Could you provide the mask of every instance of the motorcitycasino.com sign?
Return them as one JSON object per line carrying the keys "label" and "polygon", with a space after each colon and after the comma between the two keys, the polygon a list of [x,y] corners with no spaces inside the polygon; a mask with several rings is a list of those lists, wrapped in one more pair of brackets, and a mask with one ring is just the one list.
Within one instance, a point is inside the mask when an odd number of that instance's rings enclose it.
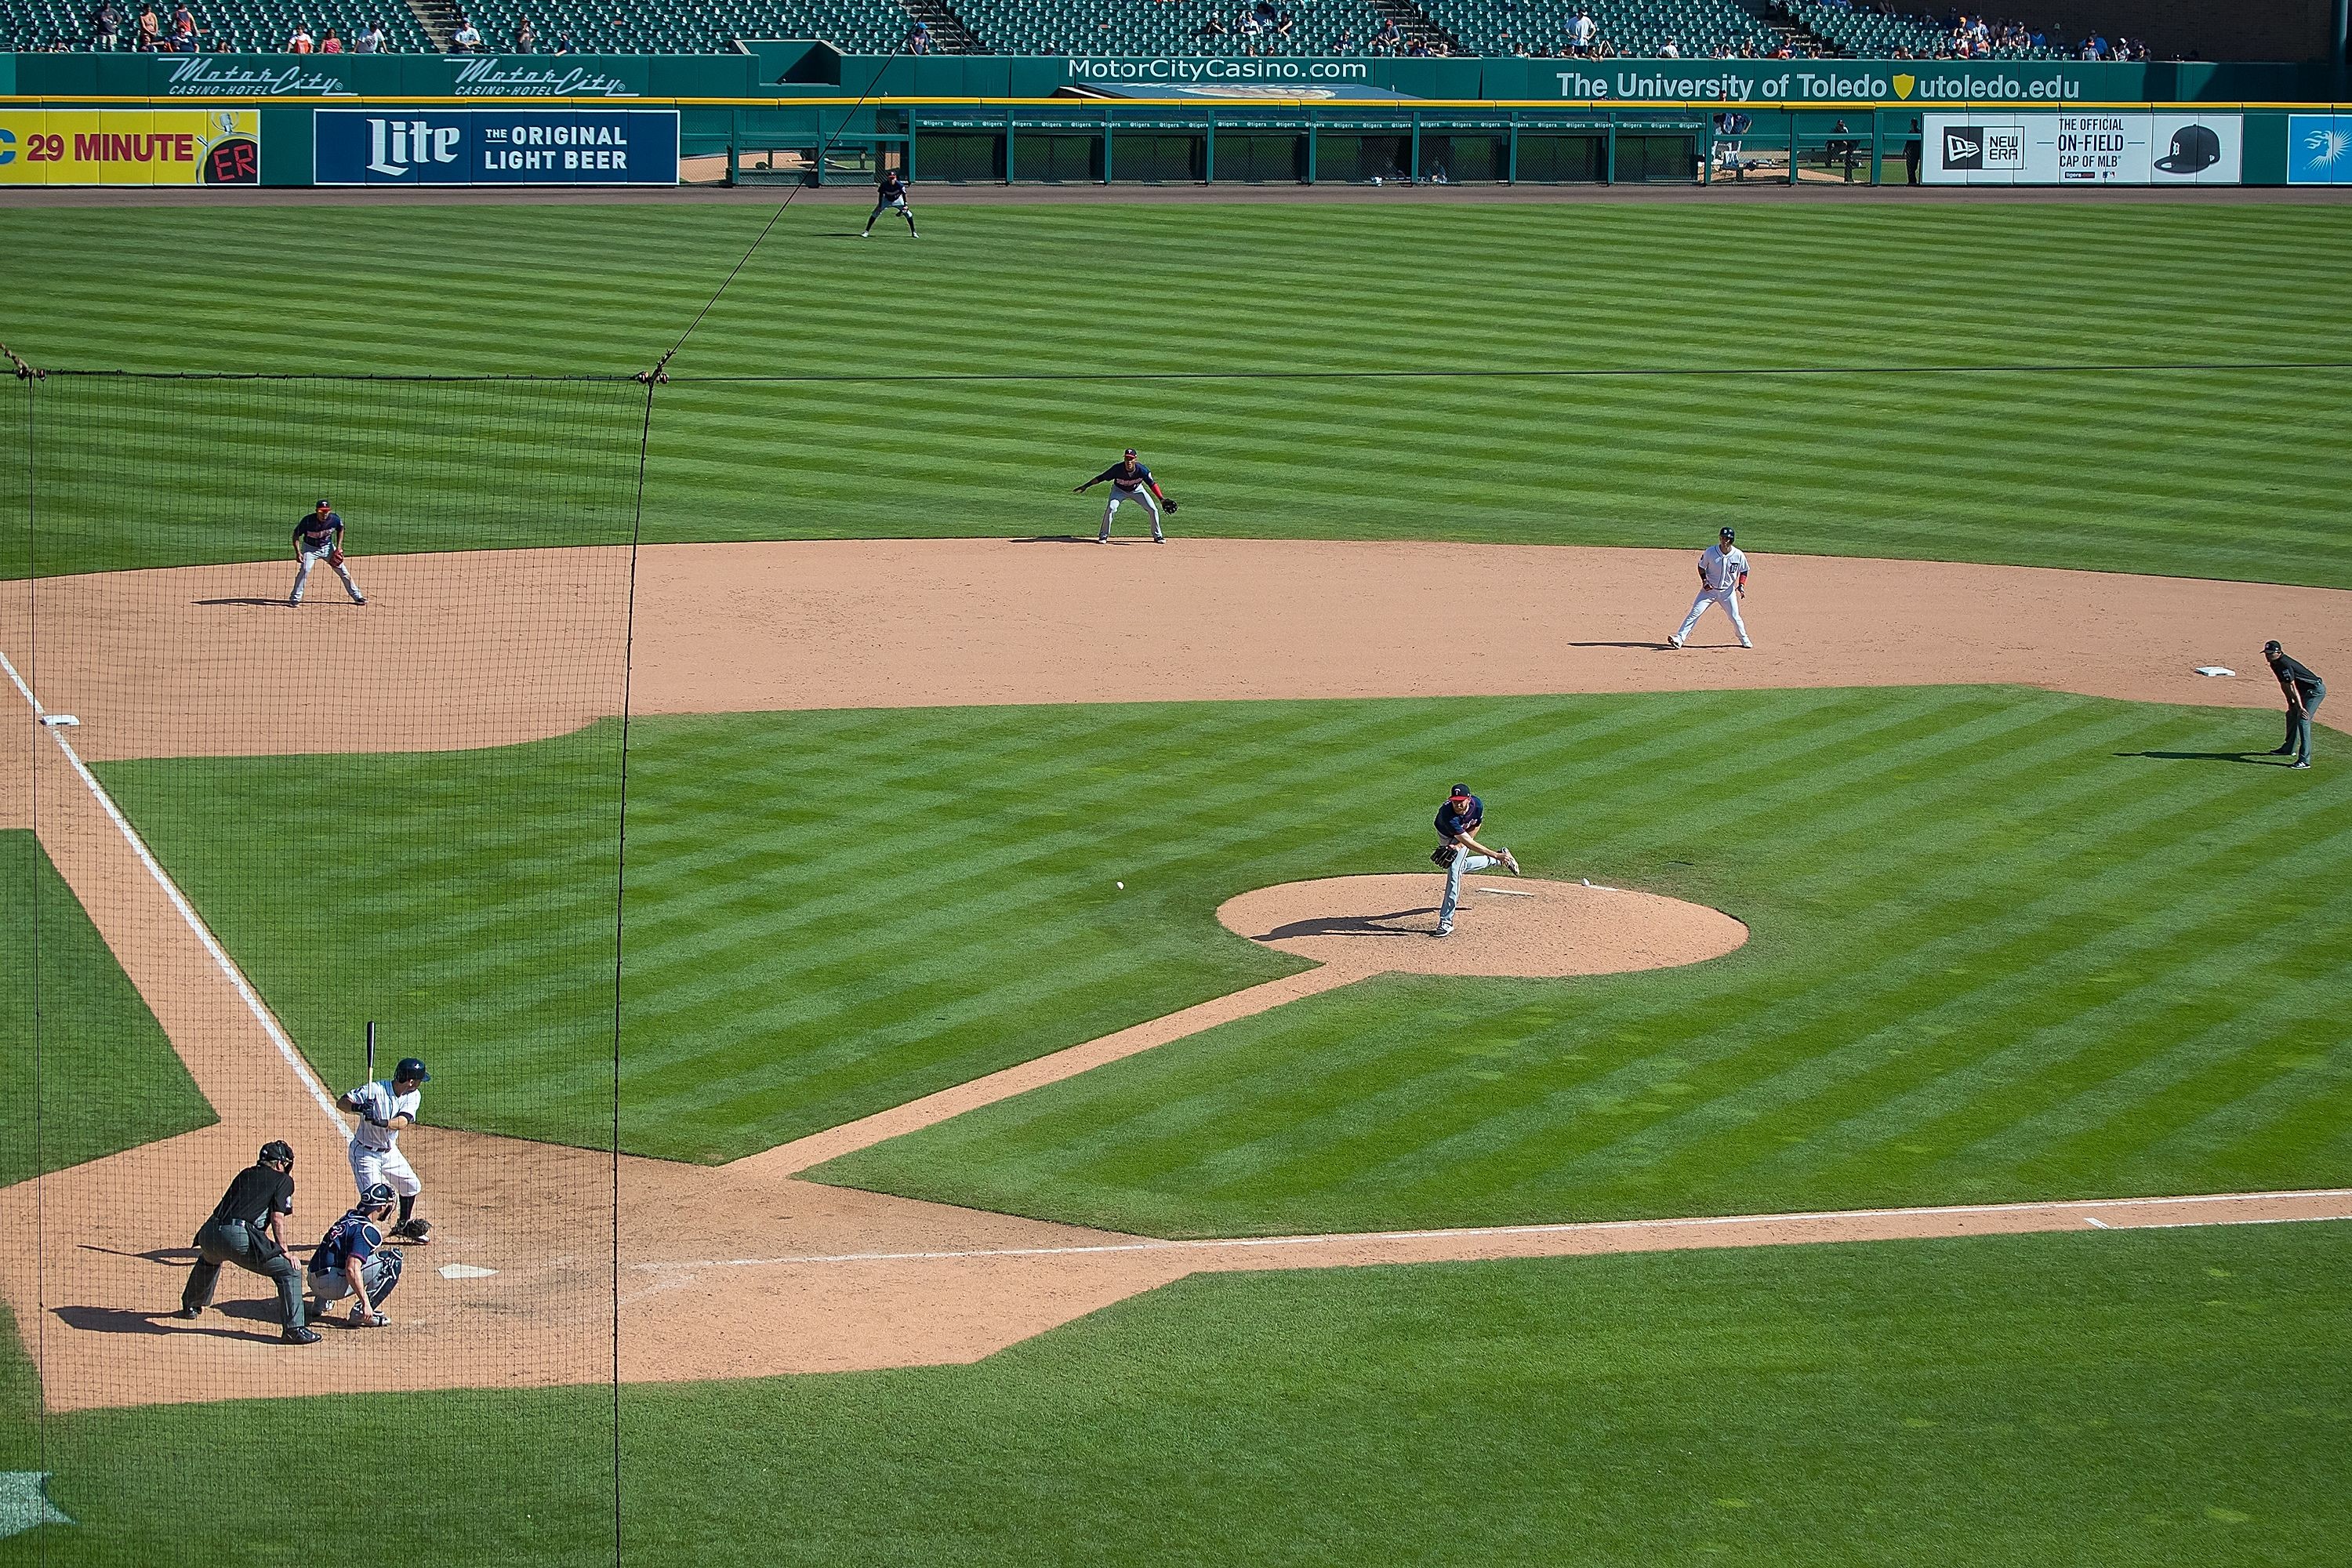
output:
{"label": "motorcitycasino.com sign", "polygon": [[259,182],[260,115],[257,110],[0,110],[0,185],[255,185]]}

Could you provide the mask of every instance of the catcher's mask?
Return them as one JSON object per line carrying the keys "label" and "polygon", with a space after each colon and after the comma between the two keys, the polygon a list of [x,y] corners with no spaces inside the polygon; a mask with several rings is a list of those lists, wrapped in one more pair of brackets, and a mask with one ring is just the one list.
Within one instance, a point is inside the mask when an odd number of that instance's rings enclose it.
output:
{"label": "catcher's mask", "polygon": [[359,1206],[365,1210],[388,1210],[396,1204],[396,1195],[389,1184],[380,1182],[372,1184],[361,1194]]}

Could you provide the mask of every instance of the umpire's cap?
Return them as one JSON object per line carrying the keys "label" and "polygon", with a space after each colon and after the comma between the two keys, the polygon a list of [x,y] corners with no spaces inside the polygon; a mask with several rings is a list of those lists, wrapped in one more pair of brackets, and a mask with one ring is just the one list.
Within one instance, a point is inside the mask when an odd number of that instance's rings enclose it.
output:
{"label": "umpire's cap", "polygon": [[261,1147],[257,1158],[258,1162],[266,1163],[283,1163],[290,1168],[294,1161],[294,1152],[289,1144],[281,1140],[273,1140]]}
{"label": "umpire's cap", "polygon": [[2282,654],[2283,650],[2281,643],[2275,638],[2265,642],[2263,647],[2263,651],[2265,657]]}
{"label": "umpire's cap", "polygon": [[1724,526],[1719,531],[1719,537],[1726,542],[1732,542],[1735,538],[1735,531],[1730,526]]}
{"label": "umpire's cap", "polygon": [[395,1068],[394,1075],[394,1081],[414,1081],[421,1083],[430,1081],[431,1076],[420,1059],[411,1058],[401,1059]]}

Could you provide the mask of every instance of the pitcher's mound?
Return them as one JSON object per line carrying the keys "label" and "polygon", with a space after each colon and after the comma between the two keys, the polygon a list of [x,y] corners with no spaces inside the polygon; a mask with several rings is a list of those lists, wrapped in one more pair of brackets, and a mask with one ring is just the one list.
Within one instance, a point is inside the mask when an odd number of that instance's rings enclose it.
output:
{"label": "pitcher's mound", "polygon": [[1748,933],[1745,924],[1722,911],[1652,893],[1508,876],[1476,875],[1466,878],[1452,935],[1441,940],[1433,935],[1444,887],[1442,874],[1339,877],[1257,889],[1229,900],[1217,910],[1223,925],[1252,939],[1358,975],[1388,971],[1453,975],[1541,977],[1599,974],[1688,964],[1720,956],[1744,944]]}

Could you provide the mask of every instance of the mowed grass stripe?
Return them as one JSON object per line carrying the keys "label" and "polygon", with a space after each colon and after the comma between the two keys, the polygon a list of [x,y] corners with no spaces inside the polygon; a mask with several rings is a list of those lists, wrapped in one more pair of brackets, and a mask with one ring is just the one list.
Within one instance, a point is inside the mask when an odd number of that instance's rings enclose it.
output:
{"label": "mowed grass stripe", "polygon": [[[2335,524],[2333,437],[2352,408],[2352,374],[2317,370],[1887,376],[1871,366],[2352,359],[2352,307],[2299,286],[2311,257],[2341,247],[2341,214],[2291,208],[1904,209],[1898,217],[1832,208],[1363,207],[961,207],[923,247],[845,246],[835,210],[792,211],[671,368],[677,375],[1095,373],[1087,382],[797,385],[677,383],[660,389],[645,518],[653,540],[1080,531],[1094,514],[1066,488],[1132,443],[1190,502],[1183,532],[1687,545],[1734,518],[1770,551],[1966,558],[2313,583],[2344,581],[2352,543]],[[672,208],[330,209],[11,215],[30,239],[20,336],[44,362],[266,369],[629,374],[649,365],[740,253],[752,213]],[[634,513],[635,423],[625,384],[610,409],[485,418],[385,385],[224,427],[199,406],[135,423],[48,468],[50,569],[264,556],[249,520],[331,480],[369,551],[568,542]],[[1848,375],[1532,380],[1131,382],[1138,372],[1692,370],[1847,366]],[[93,274],[155,279],[158,297],[142,312],[81,311],[79,280]],[[1958,311],[1921,282],[1965,253],[1997,309]],[[236,291],[200,288],[177,259],[226,249],[250,258],[257,274]],[[302,305],[326,271],[372,308],[331,335]],[[1769,310],[1725,280],[1725,257],[1769,258]],[[527,500],[572,469],[575,500],[533,510]],[[121,516],[173,520],[167,530],[105,528]]]}
{"label": "mowed grass stripe", "polygon": [[[624,1030],[625,1141],[646,1153],[729,1158],[1250,984],[1294,966],[1216,928],[1216,904],[1254,884],[1423,865],[1435,794],[1468,776],[1493,803],[1489,824],[1535,866],[1717,903],[1752,922],[1748,948],[1698,969],[1563,983],[1372,982],[1283,1009],[855,1158],[834,1173],[940,1196],[1178,1232],[1440,1223],[2197,1185],[2203,1173],[2294,1185],[2341,1142],[2303,1101],[2341,1085],[2239,1043],[2270,1031],[2266,986],[2282,926],[2352,919],[2311,858],[2333,856],[2352,806],[2332,777],[2116,754],[2220,748],[2262,720],[1994,688],[1612,698],[957,710],[649,719],[637,723]],[[593,806],[613,737],[598,730],[544,746],[404,759],[320,758],[110,765],[107,772],[194,891],[303,1041],[331,1042],[355,1008],[446,1044],[452,1066],[436,1113],[467,1124],[592,1142],[604,1124],[608,1015],[580,1002],[610,956],[609,872]],[[2147,1118],[2184,1123],[2252,1095],[2272,1097],[2244,1134],[2151,1157]],[[369,839],[288,845],[280,802],[321,791]],[[2242,1058],[2221,1072],[2178,1071],[2177,1046],[2202,1031]],[[251,867],[292,854],[311,872],[261,905]],[[280,952],[287,931],[329,931],[331,953]],[[2145,1099],[2120,1109],[2095,1087],[2129,1080]]]}
{"label": "mowed grass stripe", "polygon": [[[2282,875],[2330,901],[2304,858],[2328,856],[2337,803],[2319,795],[2256,799],[2278,773],[2168,764],[2111,753],[2160,741],[2179,714],[2106,704],[2097,715],[2021,694],[1946,693],[1948,754],[1843,760],[1828,747],[1754,780],[1752,736],[1739,769],[1713,767],[1706,811],[1753,870],[1770,879],[1819,857],[1770,897],[1749,951],[1686,974],[1537,986],[1385,980],[1314,999],[837,1163],[827,1176],[899,1191],[1178,1233],[1524,1219],[1543,1215],[1843,1202],[1864,1189],[1890,1203],[2029,1193],[2055,1178],[2069,1191],[2159,1188],[2185,1170],[2147,1171],[2139,1129],[2174,1092],[2238,1096],[2284,1072],[2260,1050],[2122,1106],[2083,1091],[2172,1055],[2189,1005],[2225,1041],[2263,1035],[2267,1019],[2243,984],[2269,961],[2260,933],[2315,906],[2261,897]],[[1806,800],[1848,801],[1812,822],[1755,799],[1803,766]],[[1892,797],[1913,807],[1910,839],[1849,825]],[[1868,931],[1865,950],[1832,964],[1812,945],[1828,924]],[[2210,1148],[2197,1158],[2244,1178],[2282,1175],[2273,1146],[2268,1170]],[[1530,996],[1565,994],[1554,1017],[1529,1024]],[[2024,726],[1992,721],[1987,700],[2032,712]],[[2008,1122],[2031,1120],[2042,1130],[2023,1142],[1994,1137]],[[1593,766],[1589,799],[1627,794]],[[1633,791],[1626,815],[1654,816],[1662,803]],[[1619,824],[1586,816],[1577,833],[1606,838]],[[1765,948],[1780,972],[1759,978],[1753,962]],[[2133,832],[2166,849],[2129,849]]]}

